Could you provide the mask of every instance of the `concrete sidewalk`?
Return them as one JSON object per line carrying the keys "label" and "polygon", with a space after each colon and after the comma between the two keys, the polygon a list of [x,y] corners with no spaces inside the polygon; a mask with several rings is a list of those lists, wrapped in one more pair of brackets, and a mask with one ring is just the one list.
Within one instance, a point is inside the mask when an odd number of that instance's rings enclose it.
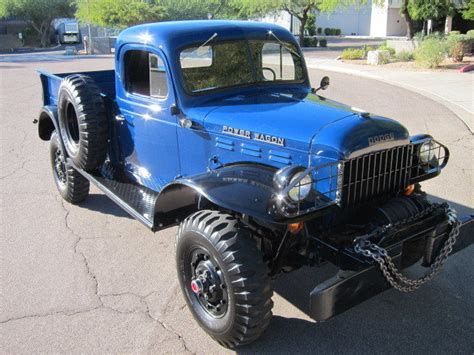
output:
{"label": "concrete sidewalk", "polygon": [[381,81],[407,89],[416,92],[442,104],[455,113],[464,123],[473,134],[474,132],[474,72],[467,73],[451,72],[417,71],[412,71],[393,69],[389,69],[382,67],[365,65],[349,64],[338,60],[313,58],[310,56],[306,56],[306,63],[309,68],[332,71],[369,78]]}

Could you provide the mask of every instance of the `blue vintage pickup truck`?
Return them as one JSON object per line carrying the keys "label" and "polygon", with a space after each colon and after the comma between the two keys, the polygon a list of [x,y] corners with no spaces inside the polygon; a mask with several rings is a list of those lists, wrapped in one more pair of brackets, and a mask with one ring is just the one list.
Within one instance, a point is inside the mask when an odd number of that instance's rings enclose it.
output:
{"label": "blue vintage pickup truck", "polygon": [[[303,54],[292,34],[285,29],[271,24],[233,21],[191,21],[140,25],[121,32],[116,44],[115,71],[52,74],[41,72],[44,104],[38,118],[39,138],[50,142],[50,157],[54,179],[61,196],[70,203],[81,203],[87,196],[91,182],[126,211],[154,231],[177,225],[176,252],[177,273],[184,297],[195,319],[206,332],[223,346],[234,347],[256,340],[269,324],[272,314],[271,277],[306,265],[316,266],[329,261],[341,270],[331,278],[316,286],[309,296],[311,317],[323,321],[391,287],[406,292],[415,290],[439,272],[449,255],[472,243],[472,219],[458,217],[447,204],[429,202],[419,182],[436,177],[448,163],[449,149],[428,135],[410,135],[405,127],[393,120],[357,110],[322,97],[321,93],[330,83],[326,76],[318,88],[311,88]],[[418,279],[408,279],[399,271],[418,262],[427,268],[426,276]]]}

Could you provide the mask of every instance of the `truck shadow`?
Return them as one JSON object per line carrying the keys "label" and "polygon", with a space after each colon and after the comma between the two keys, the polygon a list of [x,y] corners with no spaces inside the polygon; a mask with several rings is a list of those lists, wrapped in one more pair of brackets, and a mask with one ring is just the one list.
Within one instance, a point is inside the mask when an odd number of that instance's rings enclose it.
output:
{"label": "truck shadow", "polygon": [[[362,353],[399,352],[403,349],[419,353],[472,353],[474,346],[474,292],[474,272],[472,266],[474,249],[472,246],[451,258],[441,273],[432,281],[415,292],[407,294],[391,289],[325,322],[316,323],[309,318],[309,293],[317,284],[333,275],[337,271],[335,267],[328,264],[319,269],[306,267],[293,273],[282,275],[273,282],[276,304],[274,318],[268,330],[259,341],[242,348],[238,352],[243,354],[250,353],[296,352],[303,353]],[[450,202],[460,216],[474,213],[473,208]],[[293,306],[303,313],[302,318],[286,318],[280,314],[294,314]],[[417,275],[426,272],[424,268],[414,266],[407,274]],[[434,201],[440,199],[430,196]]]}
{"label": "truck shadow", "polygon": [[135,220],[131,216],[115,203],[108,197],[105,195],[100,193],[98,194],[90,194],[84,202],[80,206],[95,212],[99,212],[104,214],[111,215],[118,217],[128,218]]}

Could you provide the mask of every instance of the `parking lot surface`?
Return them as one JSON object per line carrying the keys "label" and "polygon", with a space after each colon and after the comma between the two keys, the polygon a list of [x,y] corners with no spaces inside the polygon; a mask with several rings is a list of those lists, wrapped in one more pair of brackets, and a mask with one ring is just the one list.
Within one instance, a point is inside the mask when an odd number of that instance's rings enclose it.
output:
{"label": "parking lot surface", "polygon": [[[53,53],[28,55],[0,56],[0,109],[1,127],[0,212],[1,250],[0,353],[21,353],[62,352],[85,353],[182,353],[220,353],[228,351],[214,342],[199,328],[186,307],[175,274],[174,245],[175,227],[153,235],[93,187],[89,198],[77,207],[61,200],[52,180],[47,143],[40,140],[33,122],[41,106],[41,85],[35,70],[39,68],[54,72],[74,72],[112,68],[113,58],[66,58]],[[451,258],[442,273],[429,284],[410,295],[390,290],[324,323],[315,323],[307,316],[308,294],[318,281],[332,272],[330,266],[320,270],[307,268],[278,278],[274,283],[274,319],[264,336],[254,344],[238,349],[240,353],[269,352],[336,353],[474,353],[474,250],[472,246]],[[451,158],[447,167],[439,177],[422,184],[434,199],[446,199],[461,213],[473,213],[473,136],[453,113],[439,103],[408,91],[372,80],[334,73],[311,71],[312,84],[316,87],[323,75],[331,75],[331,86],[323,95],[363,109],[400,120],[413,133],[429,133],[451,149]]]}

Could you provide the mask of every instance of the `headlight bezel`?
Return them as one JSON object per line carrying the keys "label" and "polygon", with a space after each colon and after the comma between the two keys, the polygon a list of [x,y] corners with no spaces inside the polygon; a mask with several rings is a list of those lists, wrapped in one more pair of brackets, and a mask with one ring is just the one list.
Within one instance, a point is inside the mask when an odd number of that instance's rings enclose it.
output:
{"label": "headlight bezel", "polygon": [[[312,180],[310,169],[305,169],[304,167],[291,165],[278,170],[274,177],[274,185],[278,192],[278,199],[282,200],[291,205],[300,203],[306,199],[311,193],[313,185],[313,178]],[[295,192],[300,198],[295,200],[295,193],[290,194],[295,189],[300,189],[300,191]],[[301,194],[301,189],[301,185],[305,186],[305,193]],[[301,184],[304,179],[310,179],[310,181],[307,180]]]}
{"label": "headlight bezel", "polygon": [[292,202],[297,203],[303,201],[310,195],[313,185],[313,179],[310,173],[306,173],[302,170],[295,172],[290,178],[289,185],[296,184],[291,188],[290,188],[287,194],[288,197]]}
{"label": "headlight bezel", "polygon": [[[428,166],[433,165],[438,166],[439,164],[438,160],[439,156],[439,152],[438,151],[440,147],[433,139],[430,139],[420,145],[418,153],[418,157],[421,165],[424,166]],[[432,163],[437,163],[435,164]]]}

